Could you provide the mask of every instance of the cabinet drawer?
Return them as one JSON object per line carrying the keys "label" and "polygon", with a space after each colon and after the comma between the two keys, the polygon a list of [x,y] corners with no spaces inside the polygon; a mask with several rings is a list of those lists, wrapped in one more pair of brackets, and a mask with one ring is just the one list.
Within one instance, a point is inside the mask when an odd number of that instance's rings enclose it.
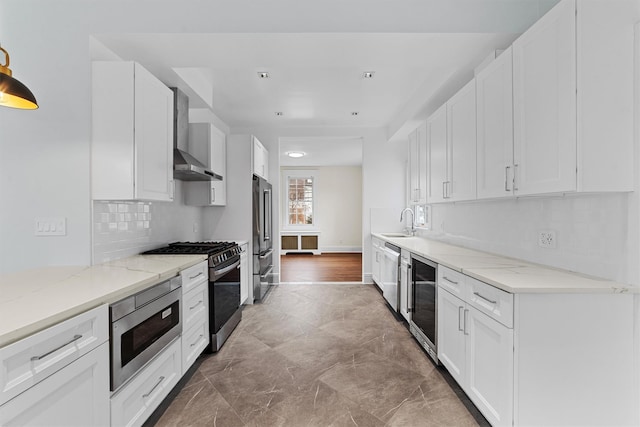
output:
{"label": "cabinet drawer", "polygon": [[56,372],[103,343],[107,342],[109,337],[108,312],[107,306],[103,305],[60,323],[1,349],[0,350],[0,404],[4,403]]}
{"label": "cabinet drawer", "polygon": [[465,284],[468,277],[461,273],[438,264],[438,286],[443,287],[454,295],[463,300],[466,300],[467,288]]}
{"label": "cabinet drawer", "polygon": [[510,328],[513,328],[513,295],[502,290],[470,277],[466,277],[469,288],[469,294],[467,300],[468,303],[497,321]]}
{"label": "cabinet drawer", "polygon": [[180,273],[182,280],[183,295],[188,292],[204,280],[208,280],[208,261],[204,261],[200,263],[181,271]]}
{"label": "cabinet drawer", "polygon": [[188,330],[189,328],[200,320],[204,319],[208,319],[208,282],[202,282],[183,296],[183,330]]}
{"label": "cabinet drawer", "polygon": [[181,376],[181,350],[180,339],[177,339],[132,379],[129,383],[124,385],[116,394],[111,397],[111,426],[138,426],[143,424],[177,383]]}
{"label": "cabinet drawer", "polygon": [[190,368],[197,358],[207,346],[209,343],[209,336],[208,319],[204,319],[200,323],[185,331],[182,336],[182,375]]}
{"label": "cabinet drawer", "polygon": [[109,426],[109,344],[105,342],[95,349],[12,399],[0,408],[0,425],[5,426]]}

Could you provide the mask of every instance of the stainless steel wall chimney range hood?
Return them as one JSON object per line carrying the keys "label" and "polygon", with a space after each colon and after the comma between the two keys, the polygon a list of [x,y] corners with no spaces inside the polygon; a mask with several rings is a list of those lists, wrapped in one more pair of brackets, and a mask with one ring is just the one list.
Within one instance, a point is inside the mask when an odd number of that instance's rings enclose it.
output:
{"label": "stainless steel wall chimney range hood", "polygon": [[194,157],[187,152],[189,135],[189,124],[188,120],[189,100],[187,96],[177,88],[171,88],[174,93],[174,179],[186,181],[202,181],[223,180],[222,176],[215,173],[209,169]]}

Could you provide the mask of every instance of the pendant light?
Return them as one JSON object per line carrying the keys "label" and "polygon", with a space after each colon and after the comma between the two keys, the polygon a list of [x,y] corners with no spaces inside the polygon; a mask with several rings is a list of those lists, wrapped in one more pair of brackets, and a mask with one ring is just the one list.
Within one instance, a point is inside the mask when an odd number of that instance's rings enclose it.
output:
{"label": "pendant light", "polygon": [[8,52],[0,46],[0,51],[4,53],[6,61],[4,65],[0,64],[0,106],[3,106],[20,109],[37,109],[38,105],[33,93],[22,83],[18,80],[12,77],[12,71],[9,69],[10,61]]}

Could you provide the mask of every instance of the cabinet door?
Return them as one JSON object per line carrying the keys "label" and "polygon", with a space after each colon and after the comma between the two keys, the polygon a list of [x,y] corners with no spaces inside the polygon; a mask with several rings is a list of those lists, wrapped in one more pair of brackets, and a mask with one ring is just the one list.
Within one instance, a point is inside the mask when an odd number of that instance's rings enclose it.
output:
{"label": "cabinet door", "polygon": [[168,201],[173,200],[173,92],[141,66],[135,63],[135,119],[134,123],[135,171],[135,198],[145,200],[161,200]]}
{"label": "cabinet door", "polygon": [[226,145],[225,134],[212,126],[211,129],[211,148],[210,146],[211,156],[210,166],[213,172],[219,174],[223,177],[223,181],[211,181],[211,205],[216,206],[225,206],[226,204],[226,149]]}
{"label": "cabinet door", "polygon": [[438,358],[457,382],[464,388],[466,363],[465,352],[465,342],[464,319],[463,317],[465,306],[464,302],[439,286],[438,291],[438,322],[437,345]]}
{"label": "cabinet door", "polygon": [[445,197],[451,201],[472,200],[476,199],[476,113],[475,80],[472,80],[447,102],[447,122],[448,182],[445,187]]}
{"label": "cabinet door", "polygon": [[510,47],[476,76],[477,134],[477,199],[504,197],[512,195],[513,173],[513,115],[512,82],[512,48]]}
{"label": "cabinet door", "polygon": [[465,311],[465,324],[467,333],[466,362],[467,380],[465,390],[469,397],[492,425],[512,425],[513,408],[513,330],[506,327],[472,307],[467,307]]}
{"label": "cabinet door", "polygon": [[253,168],[254,174],[262,177],[268,181],[268,152],[262,144],[257,138],[253,137]]}
{"label": "cabinet door", "polygon": [[575,1],[565,1],[560,3],[544,16],[513,43],[514,150],[515,174],[515,192],[519,195],[576,191],[576,148],[576,44]]}
{"label": "cabinet door", "polygon": [[410,190],[409,199],[411,203],[416,204],[426,203],[427,181],[427,149],[426,124],[424,123],[409,134],[409,168]]}
{"label": "cabinet door", "polygon": [[448,181],[447,174],[447,112],[446,105],[443,105],[431,116],[427,120],[426,126],[427,138],[427,168],[429,176],[428,182],[427,203],[436,203],[445,201],[445,187]]}
{"label": "cabinet door", "polygon": [[0,426],[46,425],[75,426],[109,426],[109,344],[105,343],[16,397],[9,401],[0,408]]}

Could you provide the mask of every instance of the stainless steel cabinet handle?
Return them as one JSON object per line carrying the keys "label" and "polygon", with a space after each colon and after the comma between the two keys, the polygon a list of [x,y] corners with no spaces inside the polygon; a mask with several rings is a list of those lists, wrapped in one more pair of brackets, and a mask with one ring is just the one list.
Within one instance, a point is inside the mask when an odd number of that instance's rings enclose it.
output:
{"label": "stainless steel cabinet handle", "polygon": [[142,397],[145,398],[149,397],[158,386],[164,381],[165,377],[163,376],[161,376],[158,381],[149,392],[143,395]]}
{"label": "stainless steel cabinet handle", "polygon": [[510,166],[506,166],[505,169],[505,190],[506,192],[510,192],[511,191],[508,187],[508,179]]}
{"label": "stainless steel cabinet handle", "polygon": [[516,191],[518,190],[517,184],[516,186],[517,181],[516,177],[519,164],[514,164],[513,184],[513,190]]}
{"label": "stainless steel cabinet handle", "polygon": [[462,326],[461,315],[464,308],[463,306],[459,306],[458,320],[459,320],[458,330],[461,332],[464,332],[464,330]]}
{"label": "stainless steel cabinet handle", "polygon": [[31,361],[37,361],[42,359],[62,348],[82,338],[82,335],[74,335],[74,337],[69,341],[44,354],[39,356],[35,356],[31,357]]}
{"label": "stainless steel cabinet handle", "polygon": [[203,302],[203,300],[199,300],[195,305],[189,307],[189,310],[191,310],[198,306],[199,305]]}
{"label": "stainless steel cabinet handle", "polygon": [[464,318],[463,327],[464,335],[469,335],[469,333],[467,331],[467,322],[469,309],[465,309],[464,312]]}
{"label": "stainless steel cabinet handle", "polygon": [[455,281],[454,281],[450,279],[446,276],[443,276],[443,279],[453,284],[457,285],[460,283]]}
{"label": "stainless steel cabinet handle", "polygon": [[492,304],[496,304],[497,302],[498,301],[492,300],[491,300],[485,297],[477,292],[473,292],[473,294],[486,301]]}
{"label": "stainless steel cabinet handle", "polygon": [[190,345],[190,347],[194,347],[198,342],[202,337],[203,339],[203,334],[200,334],[196,341]]}
{"label": "stainless steel cabinet handle", "polygon": [[190,280],[192,280],[198,277],[203,275],[203,272],[200,272],[194,276],[190,276],[189,279]]}
{"label": "stainless steel cabinet handle", "polygon": [[443,199],[444,199],[448,198],[446,196],[446,181],[443,181],[442,190],[442,195]]}

